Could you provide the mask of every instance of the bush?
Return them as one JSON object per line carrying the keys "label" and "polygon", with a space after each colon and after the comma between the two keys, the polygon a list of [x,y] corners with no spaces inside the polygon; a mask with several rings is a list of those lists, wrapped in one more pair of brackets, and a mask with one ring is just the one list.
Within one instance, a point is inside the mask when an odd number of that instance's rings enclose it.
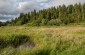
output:
{"label": "bush", "polygon": [[46,25],[47,23],[48,22],[44,19],[42,19],[41,25]]}
{"label": "bush", "polygon": [[48,24],[49,25],[53,25],[60,26],[61,22],[62,23],[60,19],[53,19],[49,21]]}
{"label": "bush", "polygon": [[39,20],[35,20],[30,22],[26,25],[31,26],[40,26],[41,21]]}
{"label": "bush", "polygon": [[0,37],[0,49],[6,47],[7,45],[6,40],[4,38]]}
{"label": "bush", "polygon": [[8,46],[17,47],[22,44],[28,42],[26,41],[30,41],[30,38],[28,36],[24,35],[12,35],[11,37],[7,38],[3,37],[5,38],[0,37],[0,48],[4,48]]}
{"label": "bush", "polygon": [[27,36],[25,35],[12,35],[12,36],[9,41],[11,43],[9,44],[15,47],[19,46],[19,45],[24,43],[30,40],[31,39]]}

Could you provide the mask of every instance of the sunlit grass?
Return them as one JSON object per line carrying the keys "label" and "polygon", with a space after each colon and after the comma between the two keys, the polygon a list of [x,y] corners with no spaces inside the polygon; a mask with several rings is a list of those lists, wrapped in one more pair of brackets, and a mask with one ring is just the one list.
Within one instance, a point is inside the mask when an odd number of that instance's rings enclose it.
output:
{"label": "sunlit grass", "polygon": [[[4,42],[5,44],[6,43],[6,44],[6,47],[4,44],[4,47],[1,47],[3,49],[0,49],[0,54],[3,55],[84,55],[85,53],[85,27],[83,26],[65,26],[61,27],[63,26],[55,27],[31,27],[17,26],[11,27],[7,26],[9,27],[0,27],[0,41],[1,41],[0,43]],[[30,41],[26,41],[25,43],[26,38],[27,39],[29,40],[30,38]],[[14,42],[14,45],[11,46],[11,44],[13,44]],[[13,46],[17,46],[16,48]],[[16,36],[16,38],[13,37]],[[24,36],[23,38],[21,37]],[[8,43],[7,43],[6,42],[8,41]],[[20,43],[19,41],[20,39]],[[19,37],[21,38],[18,38]],[[1,46],[1,43],[0,45]],[[8,51],[9,50],[11,51]]]}

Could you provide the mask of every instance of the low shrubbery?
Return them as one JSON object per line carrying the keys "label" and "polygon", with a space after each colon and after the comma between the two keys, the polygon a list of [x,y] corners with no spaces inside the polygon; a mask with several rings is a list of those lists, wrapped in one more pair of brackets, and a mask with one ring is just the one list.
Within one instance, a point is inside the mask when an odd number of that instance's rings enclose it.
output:
{"label": "low shrubbery", "polygon": [[62,22],[60,19],[53,19],[49,21],[48,24],[49,25],[54,26],[52,25],[59,26],[60,26]]}
{"label": "low shrubbery", "polygon": [[30,37],[26,35],[11,35],[11,37],[7,38],[3,37],[0,37],[0,48],[3,48],[8,46],[17,47],[22,44],[27,42],[30,41]]}

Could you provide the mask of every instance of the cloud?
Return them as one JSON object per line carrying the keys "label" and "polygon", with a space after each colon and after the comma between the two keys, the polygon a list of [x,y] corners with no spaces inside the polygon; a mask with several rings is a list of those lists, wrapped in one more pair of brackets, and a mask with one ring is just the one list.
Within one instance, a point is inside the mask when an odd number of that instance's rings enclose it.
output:
{"label": "cloud", "polygon": [[42,6],[43,9],[42,4],[45,3],[46,3],[50,0],[28,0],[30,1],[25,0],[27,1],[19,2],[19,4],[18,8],[19,12],[21,12],[26,13],[30,11],[31,11],[35,10],[33,9],[40,10]]}
{"label": "cloud", "polygon": [[[34,10],[34,9],[38,10],[48,8],[54,6],[56,6],[64,4],[66,5],[73,4],[81,2],[81,3],[85,3],[85,0],[0,0],[0,17],[7,17],[13,18],[19,15],[19,14],[23,12],[24,13],[26,13]],[[4,19],[5,18],[3,18],[3,19]]]}
{"label": "cloud", "polygon": [[38,2],[47,2],[49,0],[35,0]]}
{"label": "cloud", "polygon": [[17,7],[16,4],[17,4],[16,1],[12,0],[0,0],[0,14],[5,14],[9,15],[9,14],[13,15],[17,13],[18,12],[15,12]]}
{"label": "cloud", "polygon": [[53,6],[57,6],[65,4],[66,5],[68,5],[78,3],[85,3],[85,0],[51,0],[47,3],[43,4],[44,8],[48,8]]}
{"label": "cloud", "polygon": [[33,10],[37,8],[36,5],[36,3],[32,1],[27,1],[29,2],[20,2],[18,8],[19,12],[27,13],[28,12]]}

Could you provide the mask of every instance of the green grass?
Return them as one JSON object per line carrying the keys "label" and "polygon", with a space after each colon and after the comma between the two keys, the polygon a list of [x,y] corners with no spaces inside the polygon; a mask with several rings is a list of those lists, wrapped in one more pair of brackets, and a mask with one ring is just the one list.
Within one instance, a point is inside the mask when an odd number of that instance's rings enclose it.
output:
{"label": "green grass", "polygon": [[57,26],[53,27],[32,27],[16,26],[0,27],[0,55],[85,55],[85,27],[83,26],[79,26],[79,25],[77,26],[63,26],[55,27]]}

